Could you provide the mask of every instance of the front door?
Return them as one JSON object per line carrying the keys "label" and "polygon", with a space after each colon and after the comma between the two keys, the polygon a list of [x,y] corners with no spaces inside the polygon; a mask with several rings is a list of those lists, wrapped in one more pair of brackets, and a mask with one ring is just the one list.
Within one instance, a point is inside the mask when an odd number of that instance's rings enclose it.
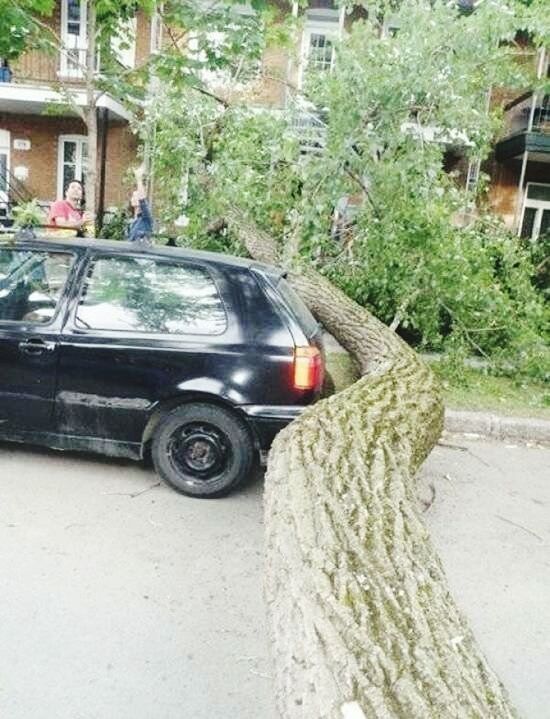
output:
{"label": "front door", "polygon": [[58,340],[62,319],[65,289],[74,258],[70,253],[11,247],[0,247],[0,433],[4,435],[15,434],[26,431],[51,431],[58,353]]}
{"label": "front door", "polygon": [[8,212],[8,197],[9,185],[8,176],[10,156],[10,134],[8,131],[0,129],[0,219],[7,216]]}

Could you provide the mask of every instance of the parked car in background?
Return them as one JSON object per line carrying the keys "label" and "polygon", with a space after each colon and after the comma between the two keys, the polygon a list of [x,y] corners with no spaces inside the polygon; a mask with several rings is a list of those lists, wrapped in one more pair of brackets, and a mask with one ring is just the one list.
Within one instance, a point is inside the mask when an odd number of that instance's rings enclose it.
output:
{"label": "parked car in background", "polygon": [[0,439],[41,444],[54,448],[88,451],[140,460],[150,451],[158,474],[175,489],[192,496],[207,497],[225,495],[247,476],[259,451],[268,449],[276,433],[319,397],[323,381],[324,363],[320,329],[310,312],[286,282],[282,271],[250,260],[173,248],[138,247],[118,242],[29,238],[16,242],[0,241]]}

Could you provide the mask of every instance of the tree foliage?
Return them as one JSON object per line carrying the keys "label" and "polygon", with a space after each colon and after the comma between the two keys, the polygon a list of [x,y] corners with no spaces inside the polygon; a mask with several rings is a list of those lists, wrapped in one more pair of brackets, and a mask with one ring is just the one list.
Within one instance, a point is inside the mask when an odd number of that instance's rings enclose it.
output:
{"label": "tree foliage", "polygon": [[[517,30],[529,33],[534,46],[549,40],[543,3],[482,2],[474,13],[464,14],[451,3],[412,1],[392,10],[392,23],[400,29],[393,35],[383,31],[380,11],[357,23],[339,44],[333,73],[308,74],[303,90],[292,90],[293,100],[282,113],[250,108],[254,85],[243,100],[234,96],[230,103],[172,84],[149,101],[143,129],[155,128],[154,155],[158,178],[173,178],[162,183],[161,214],[167,223],[185,211],[190,222],[182,241],[240,250],[232,235],[212,237],[205,232],[209,222],[228,206],[238,207],[276,235],[286,258],[313,264],[350,295],[419,346],[433,350],[469,351],[486,356],[511,369],[544,375],[547,369],[542,333],[546,316],[541,297],[530,280],[534,272],[527,253],[494,217],[473,211],[474,198],[443,170],[445,153],[452,149],[473,160],[486,158],[501,121],[499,110],[489,111],[488,91],[495,86],[524,88],[534,82],[530,63],[517,63]],[[315,152],[304,152],[304,135],[294,121],[305,116],[318,126]],[[334,234],[333,213],[345,197],[350,201],[349,228]],[[183,207],[181,177],[185,177],[187,204]]]}
{"label": "tree foliage", "polygon": [[0,57],[10,59],[16,57],[32,44],[36,47],[36,43],[40,44],[41,38],[38,25],[33,20],[33,16],[46,18],[51,15],[55,6],[55,0],[18,0],[14,2],[10,0],[0,0]]}

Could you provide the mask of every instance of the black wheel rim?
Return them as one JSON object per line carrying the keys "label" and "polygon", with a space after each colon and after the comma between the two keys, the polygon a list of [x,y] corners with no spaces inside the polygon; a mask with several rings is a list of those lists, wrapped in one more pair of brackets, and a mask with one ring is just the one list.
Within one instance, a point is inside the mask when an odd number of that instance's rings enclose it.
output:
{"label": "black wheel rim", "polygon": [[170,437],[167,448],[167,453],[171,463],[179,473],[189,478],[203,482],[212,482],[219,478],[224,472],[228,466],[231,458],[231,447],[227,436],[217,427],[208,423],[199,422],[185,424],[176,429]]}

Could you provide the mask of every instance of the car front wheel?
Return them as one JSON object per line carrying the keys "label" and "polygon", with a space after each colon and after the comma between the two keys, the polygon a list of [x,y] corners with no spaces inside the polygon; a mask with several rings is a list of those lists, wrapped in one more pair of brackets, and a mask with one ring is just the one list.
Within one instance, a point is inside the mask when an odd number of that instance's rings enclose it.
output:
{"label": "car front wheel", "polygon": [[230,411],[213,404],[189,403],[178,407],[166,414],[157,425],[152,444],[152,457],[156,470],[163,480],[182,493],[197,497],[217,497],[228,493],[247,477],[252,467],[254,456],[254,445],[249,431],[245,424]]}

